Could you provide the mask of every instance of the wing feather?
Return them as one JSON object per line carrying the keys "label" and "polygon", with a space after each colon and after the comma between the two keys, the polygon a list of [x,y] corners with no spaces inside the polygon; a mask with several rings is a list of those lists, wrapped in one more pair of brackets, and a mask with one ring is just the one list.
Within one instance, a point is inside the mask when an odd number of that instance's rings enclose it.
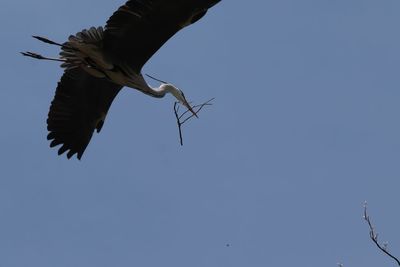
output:
{"label": "wing feather", "polygon": [[158,49],[179,30],[204,16],[208,8],[219,2],[219,0],[129,0],[112,15],[107,22],[104,33],[104,51],[113,62],[128,64],[134,71],[139,72],[143,66]]}
{"label": "wing feather", "polygon": [[47,122],[47,127],[49,132],[47,139],[52,141],[50,145],[52,147],[62,144],[58,151],[59,156],[68,150],[67,157],[71,158],[75,153],[80,160],[91,139],[94,130],[100,131],[111,103],[122,87],[107,80],[92,76],[80,68],[76,68],[65,71],[57,87],[55,95],[50,107]]}

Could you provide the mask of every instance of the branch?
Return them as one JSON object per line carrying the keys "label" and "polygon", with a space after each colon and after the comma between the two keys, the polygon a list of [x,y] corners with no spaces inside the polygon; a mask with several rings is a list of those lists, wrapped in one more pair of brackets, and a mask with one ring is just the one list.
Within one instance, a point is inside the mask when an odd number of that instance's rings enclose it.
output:
{"label": "branch", "polygon": [[[190,114],[192,115],[185,117],[187,118],[183,117],[188,114],[189,110],[184,111],[182,114],[179,114],[179,110],[180,106],[179,105],[178,106],[179,102],[175,102],[174,105],[174,112],[176,119],[178,127],[179,133],[180,143],[182,147],[183,145],[183,141],[182,128],[181,128],[183,124],[189,120],[194,117],[194,114]],[[199,111],[205,106],[209,106],[213,104],[211,103],[209,103],[215,99],[213,98],[211,98],[211,99],[201,104],[193,106],[192,109],[196,112],[194,113],[199,113]]]}
{"label": "branch", "polygon": [[390,253],[388,251],[388,243],[386,242],[381,245],[378,241],[378,234],[376,233],[369,216],[367,213],[367,203],[365,203],[364,206],[364,213],[363,217],[364,219],[367,223],[369,227],[369,234],[371,239],[376,246],[384,253],[397,262],[397,263],[400,267],[400,263],[399,259],[398,259]]}
{"label": "branch", "polygon": [[180,121],[180,119],[178,115],[179,108],[178,103],[180,102],[175,102],[174,105],[174,111],[177,122],[178,127],[179,131],[180,143],[182,147],[183,145],[183,141],[182,132],[181,128],[182,124]]}
{"label": "branch", "polygon": [[[216,98],[211,98],[211,99],[207,101],[202,104],[196,105],[191,108],[194,110],[197,108],[199,108],[194,112],[197,113],[205,106],[209,106],[213,104],[209,103],[215,99]],[[196,115],[192,114],[190,116],[183,120],[181,124],[183,124],[190,119]],[[185,114],[186,114],[190,111],[188,110],[186,110],[186,111],[182,113],[179,117],[180,120]]]}

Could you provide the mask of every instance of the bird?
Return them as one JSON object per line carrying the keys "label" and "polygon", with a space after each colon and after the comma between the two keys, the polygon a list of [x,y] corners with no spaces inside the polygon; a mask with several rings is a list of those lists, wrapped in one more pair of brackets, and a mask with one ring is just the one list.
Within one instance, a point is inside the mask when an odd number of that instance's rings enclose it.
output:
{"label": "bird", "polygon": [[200,20],[208,11],[212,7],[222,0],[129,0],[115,11],[107,21],[104,27],[92,27],[70,35],[67,41],[63,43],[59,43],[38,35],[33,37],[43,42],[60,47],[59,57],[53,58],[30,52],[20,52],[25,56],[45,60],[60,61],[64,72],[57,85],[54,98],[51,103],[47,119],[48,138],[51,147],[59,146],[58,155],[65,153],[68,159],[75,155],[80,160],[91,139],[94,132],[100,133],[104,123],[109,109],[115,97],[123,87],[129,87],[156,98],[161,98],[170,93],[197,118],[197,114],[186,99],[183,91],[171,84],[160,80],[161,84],[158,88],[151,87],[146,81],[141,71],[146,62],[174,35],[182,29]]}

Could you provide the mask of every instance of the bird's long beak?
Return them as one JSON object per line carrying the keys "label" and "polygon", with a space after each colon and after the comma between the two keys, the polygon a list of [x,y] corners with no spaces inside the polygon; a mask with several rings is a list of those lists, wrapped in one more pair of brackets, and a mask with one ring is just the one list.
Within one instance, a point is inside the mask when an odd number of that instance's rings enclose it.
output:
{"label": "bird's long beak", "polygon": [[193,115],[197,118],[199,118],[199,115],[198,117],[195,111],[194,113],[194,111],[188,102],[184,103],[185,107],[191,112],[192,112]]}
{"label": "bird's long beak", "polygon": [[189,103],[186,99],[184,95],[183,96],[184,102],[182,103],[197,119],[198,117],[198,116],[194,110],[192,108]]}

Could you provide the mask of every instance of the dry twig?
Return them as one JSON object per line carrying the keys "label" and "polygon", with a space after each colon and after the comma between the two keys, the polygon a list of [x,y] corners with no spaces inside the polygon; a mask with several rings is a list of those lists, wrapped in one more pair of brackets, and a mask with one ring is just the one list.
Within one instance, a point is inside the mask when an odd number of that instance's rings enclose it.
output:
{"label": "dry twig", "polygon": [[[194,114],[190,114],[190,115],[186,117],[184,116],[188,114],[189,110],[184,111],[182,114],[179,114],[179,102],[175,102],[174,105],[174,112],[177,122],[179,133],[180,143],[182,147],[183,145],[183,139],[182,130],[181,128],[183,124],[193,117],[194,117]],[[215,100],[212,97],[211,99],[201,104],[193,106],[192,109],[196,112],[194,113],[198,113],[203,107],[212,105],[211,101]]]}
{"label": "dry twig", "polygon": [[365,221],[366,221],[368,225],[370,230],[369,233],[371,239],[376,246],[384,253],[397,262],[397,263],[400,267],[400,263],[399,259],[394,256],[390,253],[388,251],[388,243],[386,242],[381,245],[378,241],[378,234],[376,233],[369,216],[367,213],[367,203],[365,203],[364,206],[364,213],[363,217]]}

